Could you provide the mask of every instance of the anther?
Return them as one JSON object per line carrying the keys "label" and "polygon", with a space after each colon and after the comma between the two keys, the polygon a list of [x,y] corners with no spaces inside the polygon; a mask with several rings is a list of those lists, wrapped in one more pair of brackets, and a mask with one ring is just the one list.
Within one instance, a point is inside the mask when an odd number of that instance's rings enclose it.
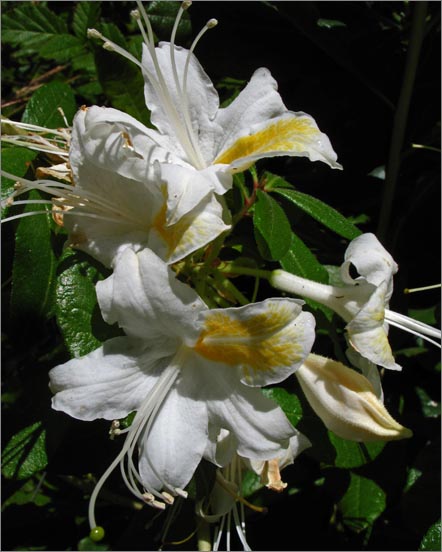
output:
{"label": "anther", "polygon": [[130,14],[131,17],[137,20],[139,20],[141,17],[140,13],[138,9],[135,9],[131,11]]}
{"label": "anther", "polygon": [[171,494],[165,491],[164,491],[161,493],[163,497],[165,502],[170,505],[172,505],[173,504],[175,499],[174,498]]}
{"label": "anther", "polygon": [[107,41],[105,43],[104,41],[102,48],[108,51],[116,51],[112,43],[111,43]]}
{"label": "anther", "polygon": [[184,498],[186,498],[188,497],[188,493],[182,489],[180,488],[176,488],[174,489],[176,494]]}
{"label": "anther", "polygon": [[212,18],[206,23],[206,27],[209,29],[213,28],[214,27],[218,24],[218,20],[214,18]]}
{"label": "anther", "polygon": [[187,10],[192,4],[192,1],[190,0],[186,0],[182,2],[181,7],[183,10]]}
{"label": "anther", "polygon": [[96,38],[103,39],[103,35],[98,31],[96,29],[90,28],[87,31],[87,37],[90,38]]}
{"label": "anther", "polygon": [[120,422],[117,420],[113,420],[109,431],[110,439],[113,440],[115,436],[118,436],[121,432],[119,428],[120,426]]}
{"label": "anther", "polygon": [[163,502],[159,502],[161,501],[154,500],[154,501],[149,503],[149,505],[153,507],[161,510],[165,510],[166,506],[167,505]]}
{"label": "anther", "polygon": [[154,495],[148,492],[146,492],[142,494],[143,499],[148,503],[150,503],[154,501],[155,499]]}

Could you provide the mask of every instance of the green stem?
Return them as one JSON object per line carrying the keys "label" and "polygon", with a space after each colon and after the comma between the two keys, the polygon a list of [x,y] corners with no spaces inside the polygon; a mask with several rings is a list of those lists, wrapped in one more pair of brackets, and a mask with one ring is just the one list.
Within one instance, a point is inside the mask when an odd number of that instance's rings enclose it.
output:
{"label": "green stem", "polygon": [[246,305],[250,303],[250,302],[238,289],[231,281],[226,278],[219,272],[215,272],[214,276],[219,288],[225,291],[233,296],[236,301],[242,305]]}
{"label": "green stem", "polygon": [[392,136],[387,166],[385,186],[384,193],[382,199],[377,235],[381,241],[385,241],[388,229],[400,166],[401,156],[409,109],[418,63],[421,47],[424,35],[425,23],[427,11],[427,1],[413,2],[414,9],[411,33],[407,56],[405,69],[402,86],[394,119]]}
{"label": "green stem", "polygon": [[237,265],[233,262],[229,262],[225,261],[218,267],[218,271],[224,274],[244,275],[267,279],[268,280],[271,278],[273,271],[265,270],[254,268]]}

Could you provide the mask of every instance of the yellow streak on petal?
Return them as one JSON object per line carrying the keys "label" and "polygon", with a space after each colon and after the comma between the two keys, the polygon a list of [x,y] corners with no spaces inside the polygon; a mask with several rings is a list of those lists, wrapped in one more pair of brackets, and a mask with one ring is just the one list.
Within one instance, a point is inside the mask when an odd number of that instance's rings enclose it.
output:
{"label": "yellow streak on petal", "polygon": [[229,313],[215,312],[207,315],[204,328],[195,347],[196,352],[211,360],[231,365],[243,366],[247,377],[250,370],[257,371],[270,371],[281,366],[290,366],[301,359],[302,348],[299,344],[299,337],[300,328],[291,324],[294,318],[293,313],[286,305],[279,303],[269,303],[266,312],[252,316],[244,320],[232,318]]}
{"label": "yellow streak on petal", "polygon": [[173,225],[168,226],[166,217],[167,209],[166,203],[164,203],[153,222],[152,228],[156,230],[167,246],[167,256],[169,256],[176,250],[178,246],[193,242],[195,235],[195,229],[192,225],[191,217],[184,216]]}
{"label": "yellow streak on petal", "polygon": [[320,133],[314,122],[309,117],[292,117],[279,120],[270,124],[263,129],[253,134],[241,137],[230,147],[219,155],[213,164],[230,164],[236,160],[256,154],[263,154],[278,151],[284,152],[288,151],[301,152],[306,150],[306,141],[310,141],[314,135]]}

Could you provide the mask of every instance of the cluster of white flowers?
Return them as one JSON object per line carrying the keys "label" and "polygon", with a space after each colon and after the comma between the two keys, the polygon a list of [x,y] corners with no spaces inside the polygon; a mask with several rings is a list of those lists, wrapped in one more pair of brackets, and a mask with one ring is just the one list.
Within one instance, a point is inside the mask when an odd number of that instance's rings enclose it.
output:
{"label": "cluster of white flowers", "polygon": [[[188,50],[175,45],[175,36],[182,13],[191,3],[181,5],[170,41],[155,46],[153,32],[143,5],[139,2],[133,13],[144,39],[141,62],[93,29],[88,34],[104,41],[104,47],[125,56],[139,66],[145,79],[145,97],[155,131],[119,110],[102,107],[82,107],[75,117],[70,137],[68,163],[54,167],[51,176],[71,174],[71,182],[20,179],[9,201],[35,187],[52,195],[55,213],[68,232],[68,244],[84,251],[112,269],[112,275],[95,286],[104,321],[122,327],[126,336],[110,339],[94,352],[56,367],[49,373],[54,408],[84,421],[102,418],[112,421],[111,436],[126,434],[121,451],[97,484],[91,498],[89,516],[92,531],[97,529],[94,512],[97,495],[112,470],[120,465],[123,479],[132,493],[148,505],[162,509],[182,495],[203,457],[221,469],[211,499],[197,505],[198,514],[210,522],[231,514],[244,548],[249,550],[236,504],[243,504],[238,481],[243,467],[255,470],[269,488],[280,491],[285,487],[279,471],[311,443],[290,424],[280,407],[262,394],[260,388],[296,375],[308,401],[327,427],[342,437],[358,441],[402,439],[412,433],[394,420],[385,409],[376,365],[398,370],[387,339],[387,323],[406,326],[412,331],[439,337],[437,331],[387,310],[396,263],[372,234],[362,235],[349,244],[342,269],[343,287],[321,285],[277,269],[268,279],[275,288],[319,301],[335,310],[347,322],[348,342],[364,375],[340,363],[311,353],[315,337],[315,319],[300,299],[273,298],[239,307],[210,309],[191,286],[178,280],[172,265],[209,244],[232,227],[222,195],[232,187],[234,173],[248,168],[258,159],[282,155],[301,156],[341,169],[327,136],[320,131],[311,115],[286,110],[269,70],[259,68],[239,96],[227,108],[220,108],[218,94],[192,51],[203,33],[217,23],[211,19]],[[136,410],[131,426],[121,430],[118,421]],[[361,275],[354,281],[349,274],[352,263]],[[213,547],[218,548],[221,532],[217,535]]]}

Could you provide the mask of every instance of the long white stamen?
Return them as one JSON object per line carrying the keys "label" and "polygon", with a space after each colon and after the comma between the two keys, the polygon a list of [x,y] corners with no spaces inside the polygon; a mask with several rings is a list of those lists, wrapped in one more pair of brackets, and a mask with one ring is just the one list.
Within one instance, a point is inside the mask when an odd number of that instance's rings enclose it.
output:
{"label": "long white stamen", "polygon": [[442,285],[442,284],[434,284],[432,285],[414,288],[405,288],[404,290],[404,294],[408,294],[418,292],[436,289],[441,287]]}
{"label": "long white stamen", "polygon": [[88,38],[97,38],[103,41],[103,48],[109,51],[113,51],[119,54],[135,64],[142,69],[142,66],[138,59],[136,58],[126,50],[115,43],[103,35],[95,29],[88,29],[87,34]]}
{"label": "long white stamen", "polygon": [[[37,132],[44,132],[53,135],[57,135],[61,137],[61,138],[65,138],[66,134],[65,134],[64,130],[58,129],[51,129],[32,124],[15,121],[6,118],[0,117],[0,122],[3,124],[8,124],[14,127],[21,129]],[[71,127],[67,127],[68,129]]]}
{"label": "long white stamen", "polygon": [[423,334],[422,337],[426,335],[441,339],[442,335],[440,330],[420,321],[414,319],[402,314],[392,311],[388,309],[385,309],[385,318],[388,323],[392,323],[392,325],[395,321],[397,326],[410,331],[414,330],[420,334]]}
{"label": "long white stamen", "polygon": [[[94,213],[83,213],[83,215],[100,218],[104,220],[119,222],[123,222],[122,218],[132,223],[134,218],[133,213],[124,210],[121,204],[116,205],[104,197],[87,190],[71,185],[49,180],[31,181],[24,178],[19,178],[4,171],[0,171],[1,175],[12,180],[17,180],[17,189],[9,195],[7,199],[2,201],[2,207],[10,205],[14,198],[33,189],[39,190],[55,197],[53,201],[56,205],[67,207],[78,208],[70,215],[82,215],[77,209],[90,209]],[[24,215],[29,216],[26,212],[24,214],[3,219],[2,222],[7,222]],[[64,211],[64,215],[70,211]],[[108,215],[115,215],[115,219],[114,217]]]}
{"label": "long white stamen", "polygon": [[163,100],[163,105],[169,117],[170,121],[173,125],[178,138],[184,150],[189,157],[194,166],[200,169],[206,167],[198,148],[195,144],[191,137],[192,130],[187,123],[183,125],[170,93],[159,64],[154,43],[154,37],[153,32],[149,18],[140,0],[137,0],[139,11],[147,28],[148,36],[146,34],[139,18],[137,12],[132,12],[136,17],[138,25],[142,33],[143,38],[151,56],[154,67],[157,74],[159,89],[156,85],[156,81],[147,69],[144,66],[143,70],[154,88],[158,98]]}
{"label": "long white stamen", "polygon": [[[95,505],[97,497],[103,485],[109,476],[119,463],[121,465],[124,478],[126,484],[133,494],[145,501],[148,505],[162,509],[165,507],[164,496],[154,489],[148,489],[142,493],[137,488],[133,479],[133,476],[138,474],[137,470],[132,470],[131,466],[128,467],[128,474],[131,481],[129,482],[124,471],[124,460],[127,455],[129,462],[133,453],[134,443],[137,443],[140,435],[142,433],[146,423],[150,422],[152,416],[158,409],[167,395],[175,381],[179,373],[179,365],[176,363],[172,363],[165,370],[142,406],[137,413],[133,421],[121,451],[109,466],[96,485],[91,495],[89,505],[88,513],[89,523],[92,530],[96,526],[95,513]],[[160,501],[152,500],[152,495],[160,498]]]}

